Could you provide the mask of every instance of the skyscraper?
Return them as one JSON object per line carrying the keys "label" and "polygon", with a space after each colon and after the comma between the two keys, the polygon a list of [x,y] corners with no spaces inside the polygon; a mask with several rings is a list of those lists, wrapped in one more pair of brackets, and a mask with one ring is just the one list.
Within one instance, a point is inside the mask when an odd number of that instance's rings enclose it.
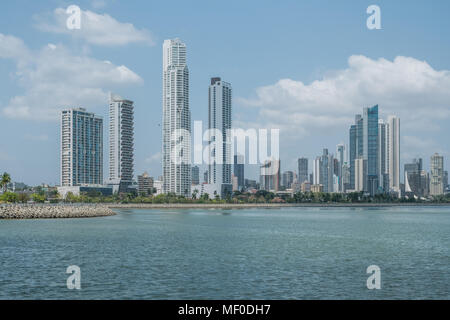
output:
{"label": "skyscraper", "polygon": [[327,193],[327,192],[331,193],[334,192],[334,160],[333,156],[328,153],[328,149],[324,149],[323,154],[320,158],[320,169],[319,174],[320,172],[319,184],[323,184],[323,192]]}
{"label": "skyscraper", "polygon": [[95,114],[87,112],[82,108],[66,109],[61,112],[61,169],[60,184],[62,187],[87,185],[98,185],[103,184],[103,119]]}
{"label": "skyscraper", "polygon": [[309,181],[308,168],[308,159],[306,158],[299,158],[298,161],[298,182],[301,184],[306,181]]}
{"label": "skyscraper", "polygon": [[162,131],[163,141],[162,148],[163,192],[186,196],[190,198],[191,182],[191,149],[190,140],[191,126],[191,116],[189,106],[189,72],[186,61],[186,45],[178,39],[165,40],[163,46],[163,122]]}
{"label": "skyscraper", "polygon": [[423,197],[428,195],[429,182],[428,181],[428,176],[423,169],[423,162],[420,158],[418,159],[414,159],[412,163],[408,163],[404,165],[404,171],[405,191],[406,195],[412,194],[417,197]]}
{"label": "skyscraper", "polygon": [[363,158],[364,144],[364,135],[363,137],[364,129],[364,124],[362,115],[358,114],[355,117],[355,124],[350,127],[349,134],[349,141],[350,145],[349,148],[350,184],[350,189],[355,189],[355,161],[360,158]]}
{"label": "skyscraper", "polygon": [[128,187],[132,184],[134,169],[134,109],[132,101],[123,99],[116,95],[110,94],[109,109],[109,140],[109,182],[113,187],[113,191],[126,192]]}
{"label": "skyscraper", "polygon": [[209,175],[208,170],[205,170],[203,174],[203,183],[207,184],[208,182],[209,184]]}
{"label": "skyscraper", "polygon": [[363,158],[359,158],[355,160],[355,184],[354,191],[359,192],[360,192],[364,191],[366,175],[367,175],[367,160],[366,162]]}
{"label": "skyscraper", "polygon": [[260,167],[260,184],[262,190],[278,192],[280,183],[280,160],[265,160],[263,164]]}
{"label": "skyscraper", "polygon": [[387,162],[387,124],[380,118],[378,126],[378,159],[377,163],[379,176],[379,185],[383,192],[389,192],[389,178]]}
{"label": "skyscraper", "polygon": [[430,181],[430,195],[442,195],[444,192],[444,161],[443,156],[441,156],[437,153],[436,153],[431,157],[430,168],[431,166]]}
{"label": "skyscraper", "polygon": [[444,189],[447,189],[449,187],[448,176],[448,171],[444,171],[444,179],[443,183],[444,185]]}
{"label": "skyscraper", "polygon": [[347,157],[346,152],[347,154],[347,149],[345,145],[343,144],[338,144],[337,146],[336,155],[336,159],[334,159],[338,162],[336,163],[337,167],[336,174],[338,181],[338,190],[335,191],[343,192],[344,190],[343,167],[347,162]]}
{"label": "skyscraper", "polygon": [[349,165],[350,177],[349,188],[352,190],[356,189],[355,188],[355,161],[357,158],[357,126],[355,125],[351,125],[349,131]]}
{"label": "skyscraper", "polygon": [[193,166],[192,169],[192,185],[196,185],[200,184],[199,173],[199,167],[197,166]]}
{"label": "skyscraper", "polygon": [[364,108],[363,123],[363,159],[367,161],[367,172],[366,187],[365,191],[373,196],[377,192],[379,184],[378,181],[378,168],[377,164],[378,160],[378,120],[379,122],[378,113],[378,104],[370,108]]}
{"label": "skyscraper", "polygon": [[232,161],[231,154],[231,139],[229,136],[231,127],[232,101],[232,89],[230,84],[221,80],[219,77],[211,78],[211,83],[209,88],[208,126],[210,131],[209,142],[211,147],[209,163],[209,183],[215,185],[217,193],[224,199],[226,193],[231,193],[232,189],[231,172]]}
{"label": "skyscraper", "polygon": [[316,157],[313,162],[313,171],[312,176],[313,174],[313,180],[312,185],[317,185],[321,184],[321,157]]}
{"label": "skyscraper", "polygon": [[234,174],[237,179],[238,183],[238,189],[241,190],[245,185],[245,181],[244,168],[245,166],[244,161],[244,157],[241,155],[234,155]]}
{"label": "skyscraper", "polygon": [[290,189],[294,180],[294,172],[292,171],[284,171],[282,175],[282,186],[286,188],[286,189]]}
{"label": "skyscraper", "polygon": [[400,193],[400,119],[395,116],[389,116],[387,121],[386,132],[387,139],[386,152],[386,159],[387,171],[389,175],[389,186],[390,190],[396,192]]}

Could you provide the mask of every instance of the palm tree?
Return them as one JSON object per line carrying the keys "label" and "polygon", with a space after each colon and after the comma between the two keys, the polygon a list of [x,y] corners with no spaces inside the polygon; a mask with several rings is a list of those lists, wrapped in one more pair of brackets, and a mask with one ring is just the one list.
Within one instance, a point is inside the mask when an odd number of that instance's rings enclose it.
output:
{"label": "palm tree", "polygon": [[9,174],[5,172],[4,172],[1,178],[0,183],[1,186],[4,190],[5,193],[7,189],[7,185],[11,182],[11,178]]}

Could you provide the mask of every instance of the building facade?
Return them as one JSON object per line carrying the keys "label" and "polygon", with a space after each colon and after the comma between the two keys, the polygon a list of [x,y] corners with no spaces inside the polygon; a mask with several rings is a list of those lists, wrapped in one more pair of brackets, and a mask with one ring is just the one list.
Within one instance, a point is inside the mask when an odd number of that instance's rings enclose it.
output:
{"label": "building facade", "polygon": [[302,184],[303,182],[308,181],[309,181],[308,166],[308,159],[306,158],[299,158],[298,161],[298,183]]}
{"label": "building facade", "polygon": [[290,189],[294,180],[294,172],[292,171],[284,171],[282,175],[282,186],[286,188],[286,189]]}
{"label": "building facade", "polygon": [[387,141],[386,144],[386,160],[387,170],[389,177],[389,191],[400,193],[400,119],[395,116],[389,116],[387,121],[386,132]]}
{"label": "building facade", "polygon": [[134,172],[134,109],[133,102],[122,98],[116,95],[110,94],[109,109],[109,184],[113,186],[113,190],[121,192],[126,192],[128,187],[132,184]]}
{"label": "building facade", "polygon": [[232,89],[230,84],[221,80],[219,77],[213,77],[209,89],[208,123],[209,133],[209,160],[208,164],[209,180],[209,184],[215,185],[218,194],[224,199],[226,192],[231,193],[232,187],[231,175],[232,175],[231,137],[229,136],[232,124]]}
{"label": "building facade", "polygon": [[244,186],[245,188],[245,171],[244,156],[240,155],[234,155],[234,175],[237,179],[238,186],[238,190],[241,190]]}
{"label": "building facade", "polygon": [[379,184],[378,177],[379,176],[377,162],[378,164],[378,124],[379,120],[378,115],[378,104],[370,108],[364,108],[363,123],[363,159],[367,161],[367,176],[365,185],[366,185],[365,191],[371,195],[375,195],[378,191]]}
{"label": "building facade", "polygon": [[196,185],[200,184],[200,178],[199,167],[197,166],[193,166],[192,169],[192,185]]}
{"label": "building facade", "polygon": [[162,135],[163,139],[162,152],[163,190],[164,193],[172,193],[189,197],[191,196],[191,144],[190,138],[191,128],[191,115],[189,105],[189,72],[186,57],[186,45],[178,39],[165,40],[163,44],[163,116]]}
{"label": "building facade", "polygon": [[145,196],[153,194],[154,183],[154,179],[151,177],[149,175],[146,171],[142,175],[138,175],[138,194],[141,195],[145,195]]}
{"label": "building facade", "polygon": [[444,194],[444,160],[442,156],[436,153],[431,157],[430,168],[431,169],[430,176],[430,195],[436,196]]}
{"label": "building facade", "polygon": [[388,192],[390,188],[389,187],[389,178],[387,160],[388,159],[387,152],[387,128],[388,124],[381,119],[380,118],[378,126],[378,162],[377,162],[379,177],[379,183],[380,189],[384,192]]}
{"label": "building facade", "polygon": [[74,108],[61,111],[61,130],[60,137],[61,141],[60,160],[61,169],[60,180],[60,187],[66,187],[88,185],[103,185],[103,119],[95,114],[87,112],[84,108]]}
{"label": "building facade", "polygon": [[280,182],[280,160],[266,160],[260,167],[260,187],[262,190],[279,192]]}

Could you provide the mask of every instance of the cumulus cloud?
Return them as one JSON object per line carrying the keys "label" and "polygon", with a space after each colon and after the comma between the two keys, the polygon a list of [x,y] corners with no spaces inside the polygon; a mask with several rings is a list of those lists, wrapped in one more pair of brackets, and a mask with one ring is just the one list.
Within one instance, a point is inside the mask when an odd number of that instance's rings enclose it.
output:
{"label": "cumulus cloud", "polygon": [[448,144],[443,137],[448,136],[449,130],[445,123],[450,117],[450,70],[436,70],[427,63],[410,57],[398,56],[392,61],[383,58],[373,59],[359,55],[353,55],[348,60],[348,65],[345,69],[327,73],[323,78],[307,84],[300,81],[289,79],[282,79],[273,84],[257,88],[253,96],[236,99],[236,104],[246,110],[239,113],[238,118],[233,124],[240,127],[267,128],[279,128],[282,147],[282,157],[292,159],[306,153],[310,156],[319,154],[322,147],[334,148],[330,143],[339,144],[343,138],[348,142],[348,128],[354,121],[355,114],[362,113],[364,107],[368,107],[378,104],[380,109],[380,117],[385,118],[391,114],[401,117],[402,143],[402,155],[405,160],[418,156],[427,157],[436,151],[444,154]]}
{"label": "cumulus cloud", "polygon": [[19,61],[23,62],[30,59],[31,54],[27,47],[21,39],[9,35],[5,35],[0,33],[0,58],[10,59],[13,58]]}
{"label": "cumulus cloud", "polygon": [[[14,59],[17,65],[17,69],[14,77],[18,84],[26,91],[22,94],[12,97],[2,111],[7,117],[14,118],[38,120],[50,120],[57,119],[61,108],[74,106],[95,107],[106,103],[109,91],[124,85],[139,84],[143,82],[141,77],[123,65],[117,66],[109,62],[101,61],[84,55],[80,56],[75,55],[62,45],[50,44],[39,50],[31,52],[20,39],[0,34],[0,57]],[[18,54],[15,56],[9,53],[9,49],[4,47],[10,43],[15,43]]]}
{"label": "cumulus cloud", "polygon": [[306,134],[316,128],[340,128],[344,125],[350,125],[355,113],[361,113],[363,107],[379,104],[381,112],[388,114],[396,114],[402,118],[402,124],[407,127],[412,126],[416,129],[433,129],[429,126],[437,119],[449,119],[450,112],[450,70],[435,70],[427,63],[413,58],[400,56],[391,61],[384,59],[373,60],[364,56],[354,55],[348,59],[348,68],[326,75],[323,79],[315,81],[309,84],[289,79],[283,79],[274,84],[256,89],[256,98],[241,98],[237,101],[246,106],[255,107],[257,111],[257,121],[264,126],[275,126],[287,130],[299,130]]}
{"label": "cumulus cloud", "polygon": [[161,156],[161,152],[157,152],[159,153],[156,153],[145,159],[145,162],[148,163],[160,163],[162,155]]}
{"label": "cumulus cloud", "polygon": [[107,14],[100,14],[87,10],[81,10],[81,28],[73,30],[67,29],[66,22],[69,16],[64,8],[56,8],[52,14],[38,15],[34,17],[36,22],[35,26],[41,31],[59,34],[66,34],[85,41],[89,44],[103,46],[122,46],[134,43],[141,43],[149,45],[154,45],[153,35],[147,29],[137,29],[133,24],[120,22]]}

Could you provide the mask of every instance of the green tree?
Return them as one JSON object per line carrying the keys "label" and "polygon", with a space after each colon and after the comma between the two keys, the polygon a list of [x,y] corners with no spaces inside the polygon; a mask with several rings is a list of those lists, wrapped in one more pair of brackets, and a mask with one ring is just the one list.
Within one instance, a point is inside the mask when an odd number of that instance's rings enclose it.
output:
{"label": "green tree", "polygon": [[32,200],[37,203],[43,203],[47,200],[46,199],[45,195],[37,194],[39,193],[35,193],[31,195]]}
{"label": "green tree", "polygon": [[6,192],[2,195],[1,199],[6,202],[9,203],[16,203],[18,201],[18,197],[16,193],[10,192]]}
{"label": "green tree", "polygon": [[11,175],[7,173],[5,171],[1,177],[0,182],[1,187],[2,187],[4,191],[5,193],[7,189],[7,185],[11,182]]}

